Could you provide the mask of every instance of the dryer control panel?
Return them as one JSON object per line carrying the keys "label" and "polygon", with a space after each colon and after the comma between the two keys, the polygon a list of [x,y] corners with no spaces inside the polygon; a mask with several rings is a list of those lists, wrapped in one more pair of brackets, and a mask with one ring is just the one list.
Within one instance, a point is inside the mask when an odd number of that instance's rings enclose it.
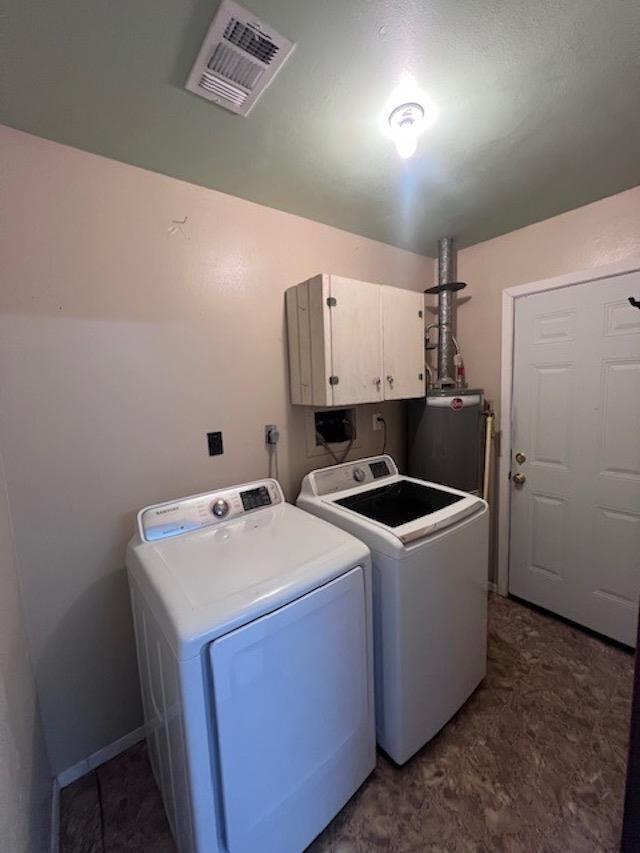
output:
{"label": "dryer control panel", "polygon": [[198,495],[147,507],[138,514],[138,528],[140,536],[144,541],[155,541],[192,532],[228,521],[258,510],[265,509],[284,502],[284,496],[278,481],[270,479]]}
{"label": "dryer control panel", "polygon": [[312,472],[309,477],[312,482],[314,494],[321,496],[356,487],[356,486],[369,484],[397,474],[398,470],[392,458],[387,455],[377,457],[373,457],[351,462]]}

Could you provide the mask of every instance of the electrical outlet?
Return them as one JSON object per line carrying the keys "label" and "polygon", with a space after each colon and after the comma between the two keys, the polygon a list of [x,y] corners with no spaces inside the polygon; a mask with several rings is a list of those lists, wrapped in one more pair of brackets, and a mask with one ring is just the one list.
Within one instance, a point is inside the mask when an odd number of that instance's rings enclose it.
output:
{"label": "electrical outlet", "polygon": [[380,431],[382,428],[382,424],[381,420],[379,420],[382,416],[380,412],[375,412],[372,416],[372,427],[373,431]]}
{"label": "electrical outlet", "polygon": [[213,432],[207,433],[208,448],[210,456],[220,455],[224,453],[223,446],[222,431]]}

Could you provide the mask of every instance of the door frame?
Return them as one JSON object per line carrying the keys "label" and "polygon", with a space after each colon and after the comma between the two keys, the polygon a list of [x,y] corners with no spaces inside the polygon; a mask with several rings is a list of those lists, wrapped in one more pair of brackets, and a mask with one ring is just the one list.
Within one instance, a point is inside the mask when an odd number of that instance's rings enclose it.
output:
{"label": "door frame", "polygon": [[515,331],[514,323],[516,300],[525,296],[619,276],[640,271],[640,256],[635,255],[624,260],[578,272],[530,282],[502,290],[502,327],[500,405],[500,448],[498,481],[499,485],[498,503],[498,558],[497,591],[504,596],[508,596],[511,505],[511,490],[509,486],[509,477],[511,469],[512,433],[513,363],[514,359]]}

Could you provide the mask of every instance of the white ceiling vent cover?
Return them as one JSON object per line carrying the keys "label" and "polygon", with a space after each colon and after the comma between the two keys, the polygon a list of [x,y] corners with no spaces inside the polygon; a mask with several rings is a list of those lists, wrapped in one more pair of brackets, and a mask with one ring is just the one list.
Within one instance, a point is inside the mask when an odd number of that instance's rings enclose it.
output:
{"label": "white ceiling vent cover", "polygon": [[186,84],[186,89],[237,114],[246,116],[264,90],[272,80],[292,51],[295,45],[272,29],[250,12],[231,0],[223,0],[212,22]]}

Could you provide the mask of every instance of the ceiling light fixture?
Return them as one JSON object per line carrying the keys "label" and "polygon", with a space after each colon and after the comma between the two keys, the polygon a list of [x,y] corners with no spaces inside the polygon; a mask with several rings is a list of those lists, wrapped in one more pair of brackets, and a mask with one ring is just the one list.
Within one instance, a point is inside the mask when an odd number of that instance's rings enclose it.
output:
{"label": "ceiling light fixture", "polygon": [[404,159],[410,158],[416,151],[420,135],[431,128],[437,119],[437,109],[431,97],[423,91],[411,73],[404,72],[382,107],[378,115],[378,127],[383,136],[393,141],[399,156]]}
{"label": "ceiling light fixture", "polygon": [[392,138],[399,156],[404,159],[410,158],[417,151],[418,137],[424,127],[425,110],[418,102],[408,102],[394,108],[390,114],[388,120]]}

